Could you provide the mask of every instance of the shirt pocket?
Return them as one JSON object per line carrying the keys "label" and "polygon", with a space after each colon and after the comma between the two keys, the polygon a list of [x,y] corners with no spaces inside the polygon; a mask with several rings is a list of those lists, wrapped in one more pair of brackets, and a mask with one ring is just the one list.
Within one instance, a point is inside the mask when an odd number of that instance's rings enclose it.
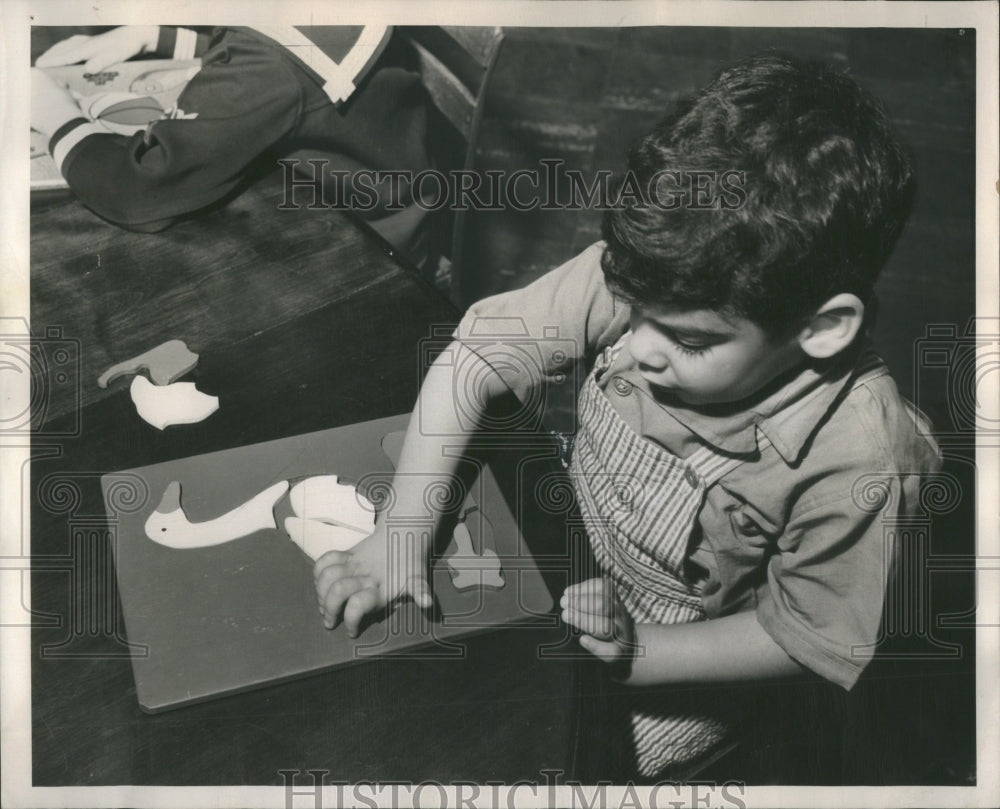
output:
{"label": "shirt pocket", "polygon": [[765,552],[772,548],[779,533],[779,528],[751,505],[744,503],[729,512],[730,524],[733,535],[742,546],[747,550],[759,552]]}

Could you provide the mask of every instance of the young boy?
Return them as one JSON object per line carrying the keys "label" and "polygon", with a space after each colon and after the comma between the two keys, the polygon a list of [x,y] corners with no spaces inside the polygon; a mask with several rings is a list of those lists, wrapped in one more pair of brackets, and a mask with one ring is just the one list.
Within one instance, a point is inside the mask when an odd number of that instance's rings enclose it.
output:
{"label": "young boy", "polygon": [[[569,472],[603,576],[568,588],[561,598],[563,620],[582,631],[580,643],[635,686],[774,678],[809,670],[849,690],[858,679],[877,642],[890,559],[881,512],[859,490],[877,480],[890,507],[903,515],[916,504],[920,476],[938,468],[936,451],[879,359],[866,347],[865,324],[876,278],[906,220],[912,193],[911,166],[879,106],[848,77],[777,56],[763,54],[729,68],[694,98],[683,103],[630,153],[628,188],[639,189],[605,215],[604,240],[530,286],[474,304],[459,326],[447,361],[433,364],[424,382],[397,472],[393,522],[423,510],[422,490],[430,475],[447,480],[456,472],[455,449],[470,437],[458,413],[483,417],[489,401],[510,389],[524,402],[580,361],[593,366],[578,396],[578,424]],[[343,619],[353,635],[363,617],[404,594],[426,607],[431,603],[426,573],[430,536],[416,532],[389,535],[384,523],[349,553],[329,553],[316,563],[316,585],[327,627]],[[637,690],[630,722],[636,769],[646,777],[708,754],[725,735],[725,718],[692,709],[663,688]],[[496,334],[511,318],[540,342],[553,333],[578,347],[573,357],[555,353],[533,376],[492,349],[489,360],[474,353],[473,332]]]}

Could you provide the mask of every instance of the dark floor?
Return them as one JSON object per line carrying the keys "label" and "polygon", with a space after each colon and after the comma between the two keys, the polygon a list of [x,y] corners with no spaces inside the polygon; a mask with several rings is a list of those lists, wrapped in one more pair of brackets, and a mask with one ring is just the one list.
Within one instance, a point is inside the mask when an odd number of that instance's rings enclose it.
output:
{"label": "dark floor", "polygon": [[[936,368],[915,369],[915,352],[928,324],[948,324],[961,336],[974,310],[974,31],[951,29],[797,29],[676,28],[572,29],[509,28],[489,93],[479,155],[482,169],[538,168],[540,159],[557,158],[590,176],[599,169],[622,171],[626,148],[659,120],[670,101],[705,84],[721,66],[732,60],[770,47],[845,68],[884,101],[894,122],[915,153],[920,186],[915,212],[880,281],[881,312],[875,340],[904,392],[921,404],[939,426],[961,416],[947,410],[948,395]],[[600,238],[600,214],[597,210],[507,212],[479,212],[471,217],[472,243],[478,246],[476,277],[479,295],[522,286]]]}

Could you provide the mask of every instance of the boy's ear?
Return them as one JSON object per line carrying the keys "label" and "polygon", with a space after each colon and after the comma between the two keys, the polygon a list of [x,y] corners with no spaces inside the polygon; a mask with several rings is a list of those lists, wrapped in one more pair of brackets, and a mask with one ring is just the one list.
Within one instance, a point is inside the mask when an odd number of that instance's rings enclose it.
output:
{"label": "boy's ear", "polygon": [[809,322],[799,333],[797,339],[800,346],[807,355],[815,359],[824,359],[833,357],[852,343],[862,326],[865,313],[865,306],[857,296],[847,293],[841,293],[830,299],[818,309]]}

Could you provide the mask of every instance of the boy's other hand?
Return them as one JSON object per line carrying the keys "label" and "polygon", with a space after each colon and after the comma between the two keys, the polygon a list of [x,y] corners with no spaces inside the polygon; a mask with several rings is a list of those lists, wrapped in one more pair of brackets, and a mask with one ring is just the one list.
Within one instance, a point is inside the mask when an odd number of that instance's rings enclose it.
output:
{"label": "boy's other hand", "polygon": [[84,62],[87,72],[96,73],[110,66],[146,52],[155,50],[159,34],[159,27],[154,25],[146,26],[122,26],[95,36],[77,35],[58,42],[36,59],[35,66],[41,68],[68,65]]}
{"label": "boy's other hand", "polygon": [[430,539],[418,531],[389,533],[381,525],[374,533],[347,552],[331,551],[320,557],[314,565],[314,577],[320,609],[326,628],[331,629],[343,620],[348,635],[355,638],[366,616],[387,608],[390,603],[409,596],[422,608],[430,608],[433,602],[427,575],[427,562]]}
{"label": "boy's other hand", "polygon": [[581,646],[592,654],[606,662],[629,667],[635,651],[635,629],[633,620],[615,594],[611,583],[602,578],[593,578],[567,588],[560,601],[563,620],[583,633],[580,639]]}

